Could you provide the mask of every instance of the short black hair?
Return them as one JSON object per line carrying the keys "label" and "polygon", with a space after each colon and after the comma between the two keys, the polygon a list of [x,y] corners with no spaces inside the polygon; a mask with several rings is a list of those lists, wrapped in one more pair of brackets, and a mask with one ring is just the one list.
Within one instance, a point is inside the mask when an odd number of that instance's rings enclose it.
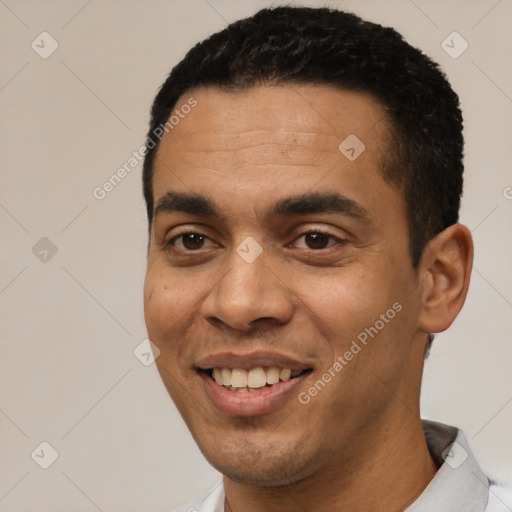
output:
{"label": "short black hair", "polygon": [[439,66],[419,50],[411,46],[393,29],[365,21],[353,14],[328,8],[279,7],[261,10],[251,17],[237,21],[195,45],[173,69],[157,94],[152,107],[143,171],[143,187],[150,227],[152,222],[154,205],[152,185],[153,165],[158,145],[154,140],[154,131],[167,122],[177,102],[186,92],[198,87],[211,86],[230,91],[245,90],[258,85],[299,84],[313,84],[333,86],[339,89],[370,94],[384,107],[391,135],[387,145],[382,172],[385,180],[399,187],[403,192],[407,207],[412,265],[416,269],[426,243],[439,232],[457,222],[463,181],[463,150],[462,117],[457,96]]}

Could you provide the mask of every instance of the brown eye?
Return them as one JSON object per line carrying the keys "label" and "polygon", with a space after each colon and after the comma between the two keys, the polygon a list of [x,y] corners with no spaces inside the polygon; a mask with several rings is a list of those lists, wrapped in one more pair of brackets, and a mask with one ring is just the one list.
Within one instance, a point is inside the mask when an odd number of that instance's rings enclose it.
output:
{"label": "brown eye", "polygon": [[331,234],[325,232],[319,231],[310,231],[304,233],[295,240],[296,245],[299,240],[302,240],[298,246],[301,250],[302,249],[317,251],[323,250],[344,242],[345,241]]}
{"label": "brown eye", "polygon": [[183,235],[183,244],[186,249],[192,250],[196,249],[201,248],[204,242],[204,237],[201,235],[196,234],[192,233],[187,234]]}
{"label": "brown eye", "polygon": [[192,251],[197,250],[203,248],[205,241],[209,238],[204,235],[197,233],[188,232],[190,233],[183,233],[174,237],[170,241],[169,239],[168,245],[173,245],[178,249],[188,251]]}
{"label": "brown eye", "polygon": [[308,248],[313,249],[323,249],[327,247],[330,238],[332,238],[331,236],[323,233],[317,232],[318,233],[312,232],[305,235],[305,241]]}

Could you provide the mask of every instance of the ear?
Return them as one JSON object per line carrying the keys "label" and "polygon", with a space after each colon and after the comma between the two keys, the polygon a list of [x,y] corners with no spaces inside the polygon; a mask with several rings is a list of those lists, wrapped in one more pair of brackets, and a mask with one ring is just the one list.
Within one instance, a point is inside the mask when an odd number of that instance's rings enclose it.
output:
{"label": "ear", "polygon": [[422,304],[419,319],[419,328],[428,333],[436,333],[446,330],[453,322],[463,306],[468,290],[473,261],[473,242],[471,234],[466,225],[456,224],[445,229],[430,241],[425,248],[420,265],[420,274],[422,281]]}

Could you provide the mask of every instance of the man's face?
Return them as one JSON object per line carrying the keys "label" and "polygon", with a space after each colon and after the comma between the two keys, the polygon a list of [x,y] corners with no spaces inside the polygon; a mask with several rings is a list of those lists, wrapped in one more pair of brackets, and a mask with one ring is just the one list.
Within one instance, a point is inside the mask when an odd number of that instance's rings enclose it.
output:
{"label": "man's face", "polygon": [[[418,276],[411,266],[405,201],[400,191],[383,180],[381,173],[387,126],[380,106],[366,95],[317,86],[282,86],[224,93],[214,88],[197,89],[181,98],[177,110],[193,95],[198,104],[162,139],[156,159],[153,186],[156,211],[152,227],[145,290],[145,315],[149,337],[162,352],[156,361],[161,377],[201,450],[216,468],[233,479],[269,485],[285,484],[304,478],[327,466],[349,460],[363,449],[375,449],[386,429],[394,428],[410,415],[419,391],[423,353],[417,329],[420,300]],[[339,150],[339,145],[352,133],[366,146],[355,146],[353,135]],[[204,197],[209,203],[188,200],[180,195]],[[247,371],[251,390],[244,386]]]}

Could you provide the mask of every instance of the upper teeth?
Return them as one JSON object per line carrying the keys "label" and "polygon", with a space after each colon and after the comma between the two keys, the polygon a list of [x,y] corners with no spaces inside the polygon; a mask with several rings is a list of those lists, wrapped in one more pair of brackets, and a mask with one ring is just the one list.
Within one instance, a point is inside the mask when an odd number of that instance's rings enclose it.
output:
{"label": "upper teeth", "polygon": [[[265,369],[262,367],[258,367],[248,370],[236,368],[235,369],[225,368],[213,368],[213,376],[217,384],[233,388],[262,388],[267,384],[271,385],[279,382],[279,380],[286,381],[290,379],[292,375],[292,370],[287,368],[283,369],[276,367],[272,367]],[[301,371],[293,371],[294,377],[302,372]]]}

